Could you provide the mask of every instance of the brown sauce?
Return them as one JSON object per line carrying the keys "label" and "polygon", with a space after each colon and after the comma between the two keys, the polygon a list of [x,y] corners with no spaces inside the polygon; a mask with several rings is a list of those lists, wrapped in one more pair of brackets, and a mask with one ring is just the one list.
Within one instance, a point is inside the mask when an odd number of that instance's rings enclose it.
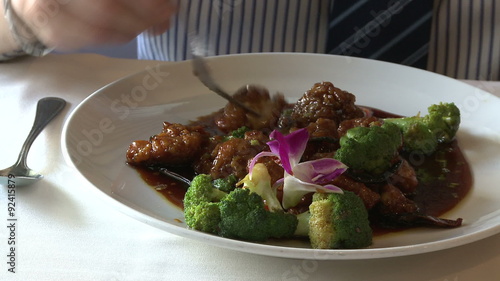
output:
{"label": "brown sauce", "polygon": [[[472,174],[469,166],[456,140],[448,144],[441,145],[436,152],[431,155],[426,156],[418,155],[406,155],[405,157],[415,169],[419,180],[419,184],[414,195],[407,197],[416,203],[422,213],[434,216],[440,216],[455,207],[468,193],[471,188],[473,180]],[[188,186],[184,183],[178,181],[155,171],[145,168],[136,167],[137,171],[145,182],[159,192],[164,198],[178,207],[183,209],[183,199]],[[396,117],[400,116],[380,110],[371,108],[374,112],[374,115],[381,118]],[[174,171],[191,179],[195,174],[189,169],[183,169],[181,168]],[[386,230],[374,229],[375,234],[381,234],[387,232]]]}
{"label": "brown sauce", "polygon": [[468,193],[472,185],[473,179],[470,168],[465,158],[458,145],[457,140],[451,143],[440,147],[440,149],[420,165],[414,166],[419,176],[419,185],[416,193],[411,199],[416,202],[420,209],[423,213],[435,216],[439,216],[450,210],[458,204]]}
{"label": "brown sauce", "polygon": [[[452,141],[454,142],[440,145],[435,153],[431,155],[414,154],[404,155],[406,159],[417,172],[419,183],[415,194],[407,197],[415,202],[422,213],[434,216],[440,216],[455,207],[468,193],[471,188],[473,179],[470,168],[462,152],[459,147],[457,140]],[[403,116],[392,113],[371,107],[366,107],[373,111],[374,116],[381,118],[399,118]]]}
{"label": "brown sauce", "polygon": [[[148,185],[152,187],[159,193],[167,200],[179,208],[183,209],[183,202],[184,196],[188,187],[186,183],[181,182],[165,175],[164,175],[157,171],[142,167],[133,167],[137,170],[141,177]],[[193,174],[192,171],[190,177],[188,172],[184,171],[184,173],[180,172],[179,173],[187,176],[187,178],[192,178]]]}
{"label": "brown sauce", "polygon": [[[472,185],[472,174],[464,156],[459,147],[456,141],[449,144],[441,146],[439,150],[432,155],[420,160],[418,164],[414,166],[419,176],[419,185],[414,196],[409,196],[419,207],[424,213],[435,216],[439,216],[450,210],[458,204],[468,193]],[[184,207],[182,202],[187,188],[186,184],[173,179],[158,172],[145,168],[135,167],[143,180],[157,191],[169,201],[180,208]],[[185,170],[183,171],[189,178],[189,171]]]}

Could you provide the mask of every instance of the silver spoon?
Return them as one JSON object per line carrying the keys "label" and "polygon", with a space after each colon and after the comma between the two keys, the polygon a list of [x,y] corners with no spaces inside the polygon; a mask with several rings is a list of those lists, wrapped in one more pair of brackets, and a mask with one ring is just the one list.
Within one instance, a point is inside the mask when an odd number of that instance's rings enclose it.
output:
{"label": "silver spoon", "polygon": [[0,170],[0,185],[9,186],[7,185],[22,186],[31,184],[43,178],[43,176],[35,172],[28,167],[26,162],[29,150],[34,141],[39,134],[50,121],[60,113],[65,106],[66,103],[64,99],[53,97],[46,97],[48,98],[43,98],[38,101],[35,119],[34,123],[30,132],[22,147],[16,163],[12,166],[6,169]]}

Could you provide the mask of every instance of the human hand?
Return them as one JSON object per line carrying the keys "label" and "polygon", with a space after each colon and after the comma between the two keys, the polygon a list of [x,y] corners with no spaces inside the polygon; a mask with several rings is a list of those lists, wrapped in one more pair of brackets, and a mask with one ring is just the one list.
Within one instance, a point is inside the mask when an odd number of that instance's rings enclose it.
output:
{"label": "human hand", "polygon": [[48,47],[64,51],[73,50],[89,46],[123,43],[130,41],[143,31],[150,29],[157,34],[165,31],[169,26],[171,16],[176,12],[176,6],[169,0],[46,0],[12,0],[12,7],[19,18],[27,24],[40,41]]}

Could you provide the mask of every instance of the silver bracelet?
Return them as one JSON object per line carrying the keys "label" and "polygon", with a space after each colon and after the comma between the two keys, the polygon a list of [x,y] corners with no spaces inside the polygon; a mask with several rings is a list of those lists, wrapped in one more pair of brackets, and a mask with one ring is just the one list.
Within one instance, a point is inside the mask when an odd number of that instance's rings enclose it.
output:
{"label": "silver bracelet", "polygon": [[46,46],[40,41],[38,39],[33,32],[18,16],[13,10],[11,6],[11,0],[4,0],[4,14],[6,18],[13,36],[16,41],[20,46],[23,52],[29,55],[36,56],[43,56],[51,52],[53,49]]}

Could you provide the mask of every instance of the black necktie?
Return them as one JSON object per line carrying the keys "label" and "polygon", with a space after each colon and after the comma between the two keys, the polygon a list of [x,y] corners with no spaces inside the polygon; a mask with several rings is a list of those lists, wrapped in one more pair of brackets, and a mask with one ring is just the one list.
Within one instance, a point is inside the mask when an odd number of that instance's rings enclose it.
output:
{"label": "black necktie", "polygon": [[402,0],[398,1],[392,0],[333,0],[330,15],[329,35],[327,49],[330,54],[335,54],[375,59],[408,65],[425,69],[427,64],[428,44],[429,44],[432,19],[433,0]]}

